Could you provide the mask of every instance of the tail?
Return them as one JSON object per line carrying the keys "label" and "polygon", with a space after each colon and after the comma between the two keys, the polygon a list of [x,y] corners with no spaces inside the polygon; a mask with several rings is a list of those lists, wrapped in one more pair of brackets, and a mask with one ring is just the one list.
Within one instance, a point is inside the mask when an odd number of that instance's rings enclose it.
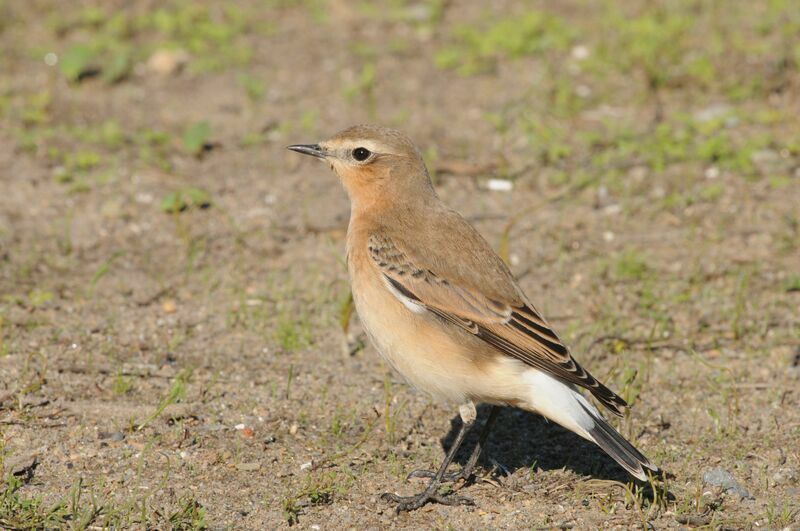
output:
{"label": "tail", "polygon": [[660,473],[658,467],[653,464],[605,420],[594,406],[571,384],[565,383],[535,369],[528,369],[524,376],[532,391],[527,405],[533,410],[579,435],[595,443],[633,476],[643,481],[648,481],[647,470],[654,474]]}
{"label": "tail", "polygon": [[607,422],[591,404],[583,400],[586,404],[580,403],[584,410],[592,419],[594,426],[587,429],[590,439],[594,442],[619,464],[635,477],[643,481],[648,481],[648,470],[654,475],[659,475],[659,468],[653,464],[648,459]]}

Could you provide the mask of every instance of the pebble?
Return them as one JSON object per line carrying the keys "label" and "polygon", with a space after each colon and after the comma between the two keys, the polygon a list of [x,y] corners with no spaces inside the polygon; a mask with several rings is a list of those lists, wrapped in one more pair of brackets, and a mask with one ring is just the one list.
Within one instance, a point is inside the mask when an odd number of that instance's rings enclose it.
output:
{"label": "pebble", "polygon": [[158,75],[169,75],[177,73],[184,68],[189,61],[189,57],[188,53],[182,50],[160,50],[153,53],[147,61],[147,69],[151,72]]}
{"label": "pebble", "polygon": [[793,467],[782,467],[773,475],[772,479],[775,485],[783,486],[784,485],[794,484],[798,483],[800,476],[797,469]]}
{"label": "pebble", "polygon": [[492,191],[498,191],[507,192],[513,190],[513,182],[509,180],[505,179],[489,179],[487,182],[487,188]]}
{"label": "pebble", "polygon": [[741,499],[754,499],[750,492],[739,484],[733,475],[727,470],[720,468],[715,468],[706,471],[703,475],[703,480],[704,484],[722,488],[724,492],[731,492],[739,495]]}

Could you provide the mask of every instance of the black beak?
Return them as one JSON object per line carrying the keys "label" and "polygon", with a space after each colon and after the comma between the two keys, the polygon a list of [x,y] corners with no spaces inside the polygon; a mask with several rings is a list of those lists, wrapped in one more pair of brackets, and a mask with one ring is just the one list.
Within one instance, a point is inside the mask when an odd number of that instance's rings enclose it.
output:
{"label": "black beak", "polygon": [[300,153],[323,159],[327,156],[326,151],[318,144],[299,144],[297,145],[292,145],[287,147],[287,149]]}

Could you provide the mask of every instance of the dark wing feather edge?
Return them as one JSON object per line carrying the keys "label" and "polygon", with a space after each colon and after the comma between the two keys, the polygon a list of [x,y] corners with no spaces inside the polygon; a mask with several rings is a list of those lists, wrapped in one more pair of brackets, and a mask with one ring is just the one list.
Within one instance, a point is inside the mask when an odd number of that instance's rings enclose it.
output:
{"label": "dark wing feather edge", "polygon": [[[600,402],[616,415],[621,416],[627,404],[623,399],[597,380],[574,360],[555,334],[544,322],[536,311],[531,307],[514,308],[509,323],[499,325],[478,323],[427,304],[399,280],[388,275],[383,274],[387,281],[400,293],[424,306],[435,315],[471,333],[504,353],[540,370],[544,371],[562,380],[586,388]],[[510,328],[542,348],[524,348],[500,334],[503,327]]]}

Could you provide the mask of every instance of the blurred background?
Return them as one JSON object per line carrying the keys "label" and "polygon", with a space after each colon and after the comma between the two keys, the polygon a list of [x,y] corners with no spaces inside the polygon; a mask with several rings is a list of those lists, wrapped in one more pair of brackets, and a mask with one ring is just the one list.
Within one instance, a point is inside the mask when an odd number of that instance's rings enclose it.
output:
{"label": "blurred background", "polygon": [[[0,460],[0,528],[99,526],[166,528],[383,527],[494,527],[680,525],[781,528],[797,524],[800,347],[800,11],[792,0],[522,1],[399,0],[127,1],[68,2],[0,0]],[[635,406],[618,428],[675,477],[656,493],[635,487],[600,451],[534,416],[505,410],[488,447],[487,478],[466,490],[478,508],[429,507],[396,520],[377,496],[385,490],[417,491],[422,485],[402,479],[410,470],[438,463],[453,407],[432,403],[397,380],[367,344],[352,313],[343,253],[349,206],[329,168],[284,150],[287,144],[316,142],[363,121],[401,128],[419,144],[442,199],[468,217],[507,260],[527,292],[585,364]]]}

